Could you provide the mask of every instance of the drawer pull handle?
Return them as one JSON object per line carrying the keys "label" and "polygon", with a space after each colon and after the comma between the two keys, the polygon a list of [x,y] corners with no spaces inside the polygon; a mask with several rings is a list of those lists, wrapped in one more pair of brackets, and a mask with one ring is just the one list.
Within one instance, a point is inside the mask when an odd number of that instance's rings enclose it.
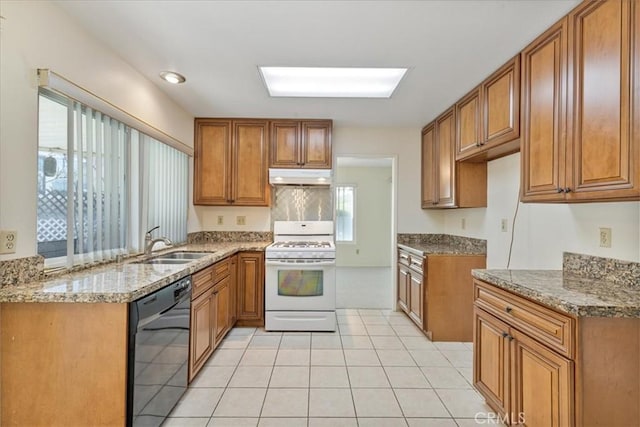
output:
{"label": "drawer pull handle", "polygon": [[505,310],[507,313],[511,313],[512,309],[512,308],[507,306],[505,309]]}

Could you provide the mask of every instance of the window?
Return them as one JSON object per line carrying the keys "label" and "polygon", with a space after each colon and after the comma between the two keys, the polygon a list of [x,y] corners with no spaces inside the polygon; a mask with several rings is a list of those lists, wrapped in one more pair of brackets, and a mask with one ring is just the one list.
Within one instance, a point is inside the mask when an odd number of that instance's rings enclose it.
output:
{"label": "window", "polygon": [[338,185],[336,188],[336,241],[341,242],[346,242],[355,243],[355,196],[356,190],[354,185]]}
{"label": "window", "polygon": [[161,233],[177,243],[186,242],[187,182],[187,156],[131,128],[123,123],[64,96],[41,88],[39,99],[38,199],[37,220],[38,253],[44,256],[46,267],[68,266],[111,260],[119,254],[141,251],[143,230],[149,223],[161,226]]}

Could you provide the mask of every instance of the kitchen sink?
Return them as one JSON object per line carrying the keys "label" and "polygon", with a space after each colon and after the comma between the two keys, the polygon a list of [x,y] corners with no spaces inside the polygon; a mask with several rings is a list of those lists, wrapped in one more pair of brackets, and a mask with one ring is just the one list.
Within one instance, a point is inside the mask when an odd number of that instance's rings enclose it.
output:
{"label": "kitchen sink", "polygon": [[158,256],[157,258],[165,259],[182,260],[190,260],[199,259],[211,254],[212,253],[194,252],[180,251],[178,252],[174,252]]}
{"label": "kitchen sink", "polygon": [[158,258],[152,258],[154,259],[150,259],[136,262],[138,264],[186,264],[194,260],[192,259],[178,259]]}

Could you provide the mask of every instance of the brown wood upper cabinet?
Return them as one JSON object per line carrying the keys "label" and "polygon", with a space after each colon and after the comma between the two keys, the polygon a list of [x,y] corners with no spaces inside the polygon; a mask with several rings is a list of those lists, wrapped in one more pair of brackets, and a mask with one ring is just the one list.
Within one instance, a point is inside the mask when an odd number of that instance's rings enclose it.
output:
{"label": "brown wood upper cabinet", "polygon": [[270,123],[271,149],[270,162],[269,166],[275,168],[299,168],[332,169],[332,155],[331,142],[332,120],[277,120]]}
{"label": "brown wood upper cabinet", "polygon": [[225,206],[231,205],[242,206],[270,206],[270,188],[268,182],[268,122],[264,120],[252,120],[200,119],[195,119],[194,195],[194,204]]}
{"label": "brown wood upper cabinet", "polygon": [[486,193],[487,171],[486,163],[463,163],[455,161],[455,109],[452,107],[422,129],[422,208],[486,207]]}
{"label": "brown wood upper cabinet", "polygon": [[520,124],[520,54],[506,63],[490,76],[481,84],[455,104],[456,124],[456,160],[487,161],[519,151]]}
{"label": "brown wood upper cabinet", "polygon": [[621,200],[640,200],[640,38],[638,27],[640,20],[640,8],[636,1],[608,0],[600,2],[584,2],[523,50],[522,155],[522,189],[521,200],[525,202],[575,202]]}

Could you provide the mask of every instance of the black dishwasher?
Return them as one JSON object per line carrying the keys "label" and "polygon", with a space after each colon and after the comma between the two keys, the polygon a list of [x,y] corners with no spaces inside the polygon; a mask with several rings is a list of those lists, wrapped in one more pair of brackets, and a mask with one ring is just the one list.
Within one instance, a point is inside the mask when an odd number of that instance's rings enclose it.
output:
{"label": "black dishwasher", "polygon": [[127,426],[159,426],[167,417],[187,388],[191,291],[191,277],[188,276],[129,304],[129,310],[127,405]]}

